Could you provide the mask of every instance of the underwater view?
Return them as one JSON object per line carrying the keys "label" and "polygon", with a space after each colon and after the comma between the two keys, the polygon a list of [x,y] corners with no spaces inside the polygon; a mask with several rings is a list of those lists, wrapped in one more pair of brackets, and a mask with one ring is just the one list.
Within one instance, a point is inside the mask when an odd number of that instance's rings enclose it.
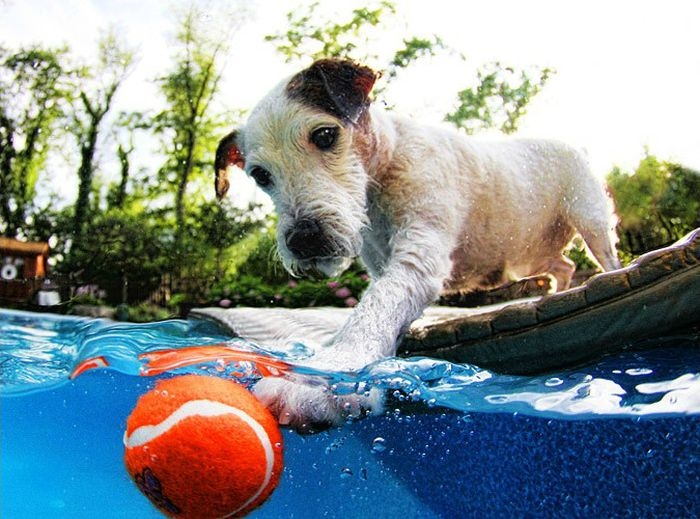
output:
{"label": "underwater view", "polygon": [[[7,518],[42,517],[161,517],[130,479],[123,464],[125,421],[139,396],[151,389],[157,378],[192,372],[234,378],[249,387],[261,376],[253,362],[216,360],[173,368],[151,377],[143,354],[169,349],[221,344],[282,359],[294,368],[284,376],[324,378],[338,394],[378,387],[386,391],[388,397],[385,414],[348,423],[341,427],[306,437],[284,429],[285,466],[279,486],[266,503],[252,513],[251,517],[584,517],[694,517],[700,515],[700,352],[698,335],[668,336],[578,368],[539,376],[502,375],[475,367],[425,358],[387,359],[354,374],[320,372],[293,366],[309,354],[299,342],[280,352],[232,338],[210,322],[193,319],[140,324],[0,310],[0,365],[2,369],[2,495],[0,515]],[[76,374],[76,368],[98,357],[109,367]]]}

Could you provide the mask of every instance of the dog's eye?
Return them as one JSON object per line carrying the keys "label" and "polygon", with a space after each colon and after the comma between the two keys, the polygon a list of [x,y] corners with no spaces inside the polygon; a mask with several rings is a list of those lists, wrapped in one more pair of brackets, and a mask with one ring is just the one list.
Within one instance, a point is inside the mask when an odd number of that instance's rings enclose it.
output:
{"label": "dog's eye", "polygon": [[333,147],[337,139],[338,131],[338,127],[322,127],[313,131],[310,140],[321,150],[327,150]]}
{"label": "dog's eye", "polygon": [[255,181],[259,187],[264,188],[269,187],[272,183],[272,177],[270,173],[265,169],[257,166],[252,168],[249,174]]}

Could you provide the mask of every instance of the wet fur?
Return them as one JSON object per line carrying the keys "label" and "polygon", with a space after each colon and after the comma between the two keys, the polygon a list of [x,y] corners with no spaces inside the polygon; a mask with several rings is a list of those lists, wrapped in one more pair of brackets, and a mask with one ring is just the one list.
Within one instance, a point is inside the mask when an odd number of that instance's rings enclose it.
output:
{"label": "wet fur", "polygon": [[[558,290],[567,288],[575,268],[561,253],[578,230],[597,262],[606,270],[617,268],[615,220],[611,201],[579,152],[558,142],[533,140],[475,141],[450,128],[427,126],[369,103],[369,94],[375,75],[367,68],[348,62],[326,61],[319,62],[277,86],[254,109],[245,127],[225,138],[217,154],[217,192],[221,197],[228,188],[228,164],[269,170],[275,184],[267,190],[279,214],[278,247],[285,266],[293,274],[315,269],[336,276],[359,254],[370,273],[373,281],[347,322],[312,362],[322,368],[352,371],[394,354],[398,338],[443,289],[459,290],[498,285],[511,279],[549,272],[556,280]],[[320,423],[339,424],[346,416],[381,410],[379,393],[335,397],[326,390],[279,379],[263,379],[254,391],[278,416],[279,420],[301,429]],[[320,223],[330,256],[307,259],[296,258],[285,245],[286,236],[302,218],[311,218]],[[332,150],[319,150],[309,139],[310,133],[323,124],[339,127],[338,141]]]}

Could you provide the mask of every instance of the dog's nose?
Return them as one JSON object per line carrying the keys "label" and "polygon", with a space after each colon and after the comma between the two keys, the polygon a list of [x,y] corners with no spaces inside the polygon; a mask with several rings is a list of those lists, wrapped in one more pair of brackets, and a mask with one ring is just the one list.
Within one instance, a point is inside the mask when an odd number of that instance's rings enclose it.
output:
{"label": "dog's nose", "polygon": [[301,219],[296,222],[294,227],[289,230],[285,237],[285,242],[288,249],[297,259],[309,259],[315,257],[323,256],[325,245],[322,229],[316,221],[312,219]]}

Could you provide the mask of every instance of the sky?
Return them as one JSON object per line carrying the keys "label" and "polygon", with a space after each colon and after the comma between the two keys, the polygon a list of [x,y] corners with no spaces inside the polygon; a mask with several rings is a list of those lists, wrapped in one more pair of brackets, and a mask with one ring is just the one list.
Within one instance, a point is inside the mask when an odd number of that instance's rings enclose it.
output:
{"label": "sky", "polygon": [[[515,67],[550,67],[557,72],[531,103],[516,135],[559,139],[586,150],[595,172],[604,176],[614,165],[632,171],[647,149],[656,156],[700,171],[700,56],[697,29],[700,25],[700,12],[695,0],[461,0],[393,0],[398,10],[389,27],[369,43],[372,52],[389,54],[407,36],[438,36],[453,50],[466,56],[466,64],[449,55],[427,60],[402,75],[390,92],[397,109],[421,121],[440,122],[476,67],[492,61]],[[99,32],[114,25],[137,50],[138,63],[115,100],[117,110],[146,110],[161,107],[153,79],[168,69],[175,27],[174,9],[186,0],[0,0],[0,44],[13,48],[34,43],[50,45],[68,44],[74,54],[90,59],[94,55]],[[241,0],[226,3],[247,21],[233,35],[226,65],[220,110],[250,109],[271,86],[300,67],[288,64],[262,36],[286,29],[285,14],[307,0]],[[324,0],[320,5],[336,18],[358,2]],[[212,27],[215,31],[220,0],[200,1],[211,13]]]}

